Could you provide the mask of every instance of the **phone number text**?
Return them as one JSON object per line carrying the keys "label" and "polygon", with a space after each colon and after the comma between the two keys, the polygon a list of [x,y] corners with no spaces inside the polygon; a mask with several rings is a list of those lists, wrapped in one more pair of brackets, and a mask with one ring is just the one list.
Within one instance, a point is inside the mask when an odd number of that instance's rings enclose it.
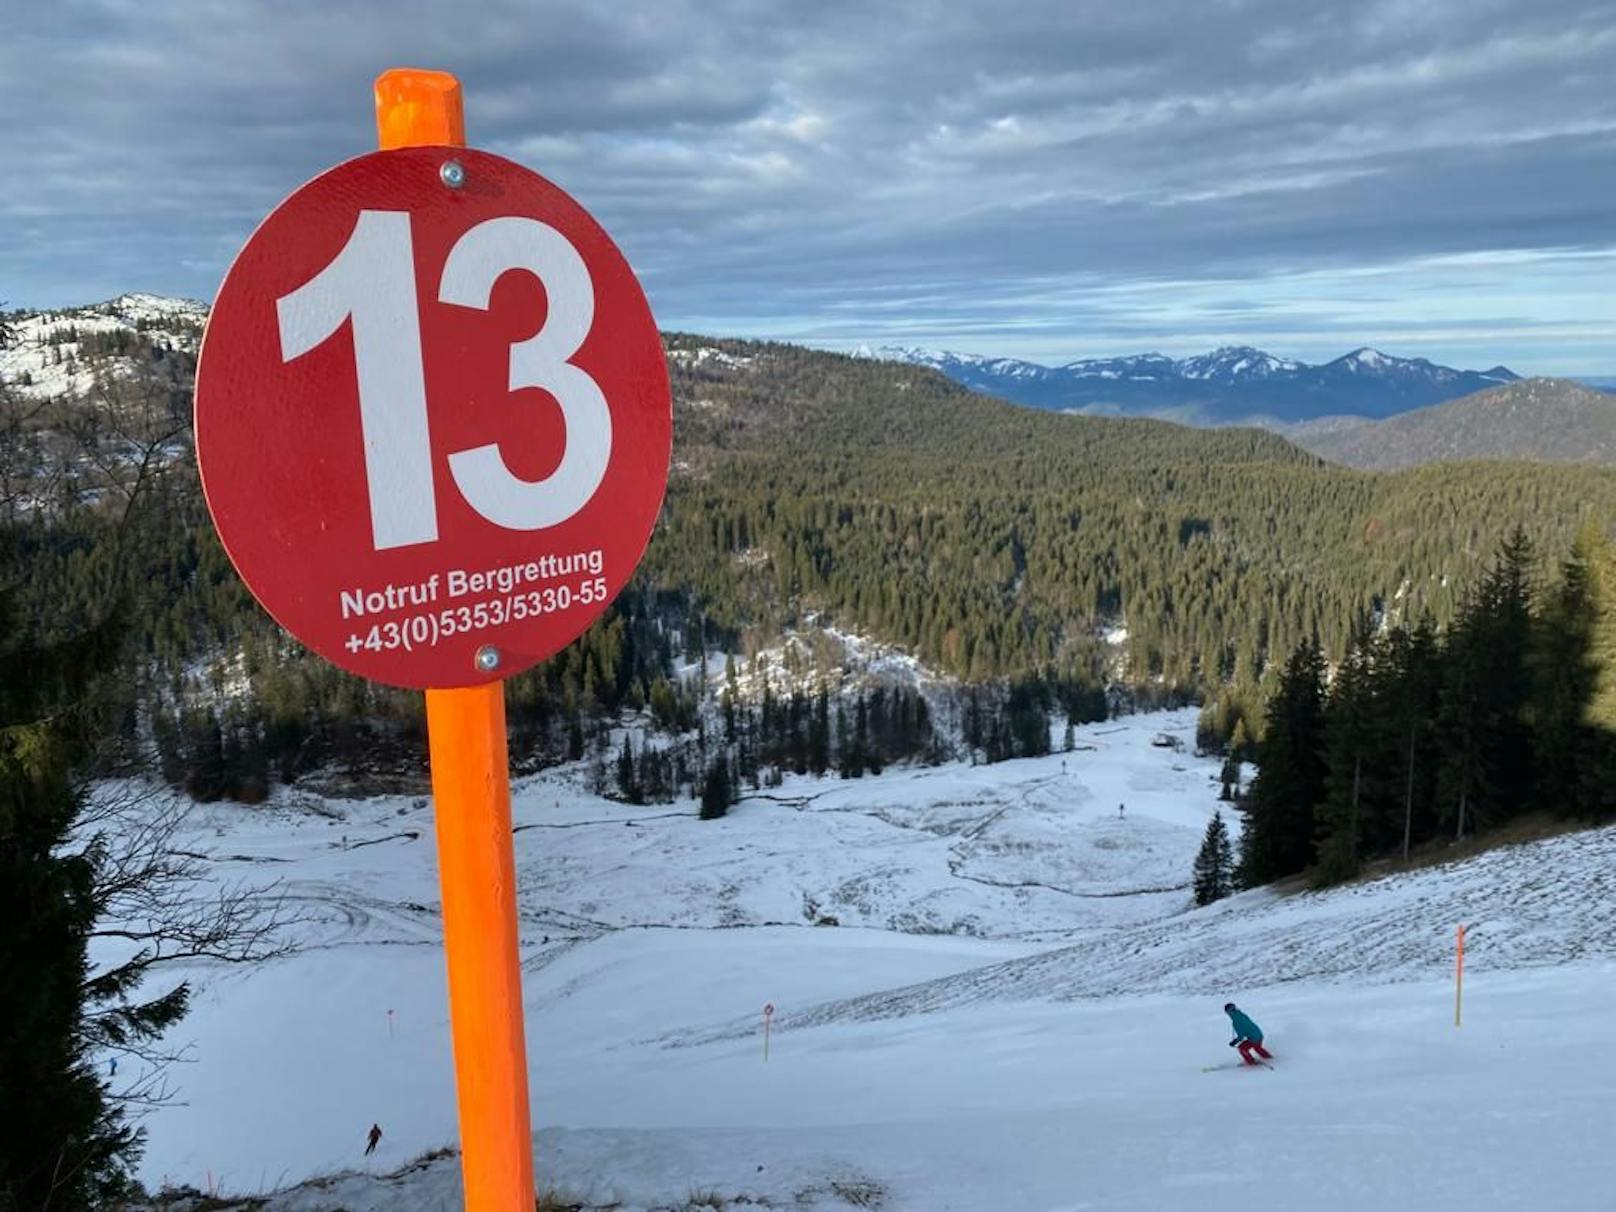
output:
{"label": "phone number text", "polygon": [[349,634],[342,644],[350,652],[428,649],[455,637],[495,629],[510,624],[608,600],[605,577],[598,577],[570,585],[565,584],[517,594],[509,594],[473,604],[457,606],[383,622]]}

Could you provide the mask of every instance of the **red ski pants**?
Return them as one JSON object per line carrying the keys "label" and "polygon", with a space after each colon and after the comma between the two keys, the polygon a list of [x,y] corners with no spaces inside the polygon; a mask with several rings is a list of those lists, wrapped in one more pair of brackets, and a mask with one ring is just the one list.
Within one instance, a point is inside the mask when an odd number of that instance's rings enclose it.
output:
{"label": "red ski pants", "polygon": [[1257,1064],[1258,1062],[1253,1055],[1253,1051],[1259,1056],[1266,1059],[1272,1059],[1271,1054],[1265,1049],[1260,1041],[1244,1040],[1239,1045],[1238,1049],[1246,1064]]}

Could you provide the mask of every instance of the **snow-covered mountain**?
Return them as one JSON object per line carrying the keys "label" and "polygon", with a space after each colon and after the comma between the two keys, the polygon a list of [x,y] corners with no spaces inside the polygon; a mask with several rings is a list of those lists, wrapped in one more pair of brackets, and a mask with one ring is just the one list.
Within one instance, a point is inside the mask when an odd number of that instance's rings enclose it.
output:
{"label": "snow-covered mountain", "polygon": [[126,377],[139,368],[151,371],[172,355],[176,362],[173,377],[184,379],[193,365],[209,308],[202,302],[131,292],[107,301],[76,308],[18,312],[4,318],[13,338],[9,348],[0,348],[0,380],[24,396],[38,399],[83,396],[108,377]]}
{"label": "snow-covered mountain", "polygon": [[1177,364],[1178,371],[1184,378],[1223,383],[1237,383],[1244,380],[1267,378],[1277,374],[1289,374],[1302,369],[1302,364],[1279,358],[1249,346],[1220,347],[1209,354],[1186,359]]}
{"label": "snow-covered mountain", "polygon": [[1422,358],[1396,358],[1366,346],[1322,365],[1284,359],[1248,346],[1223,347],[1205,355],[1176,360],[1157,353],[1075,361],[1053,367],[1017,359],[979,357],[913,347],[863,347],[855,351],[857,355],[928,366],[975,390],[1039,408],[1106,414],[1152,416],[1200,424],[1299,422],[1337,414],[1380,418],[1435,404],[1517,380],[1518,376],[1501,365],[1482,371],[1453,369]]}
{"label": "snow-covered mountain", "polygon": [[1034,391],[1038,385],[1059,382],[1065,368],[1053,368],[1013,358],[992,358],[960,354],[917,347],[886,346],[876,347],[865,345],[853,350],[853,356],[876,360],[903,362],[936,370],[965,385],[980,390],[987,390],[989,385],[1015,381]]}
{"label": "snow-covered mountain", "polygon": [[0,316],[0,407],[6,410],[0,421],[7,426],[8,506],[33,514],[121,499],[133,483],[186,456],[189,449],[189,401],[207,308],[199,302],[141,294],[126,294],[104,302],[81,307],[35,311],[13,311]]}

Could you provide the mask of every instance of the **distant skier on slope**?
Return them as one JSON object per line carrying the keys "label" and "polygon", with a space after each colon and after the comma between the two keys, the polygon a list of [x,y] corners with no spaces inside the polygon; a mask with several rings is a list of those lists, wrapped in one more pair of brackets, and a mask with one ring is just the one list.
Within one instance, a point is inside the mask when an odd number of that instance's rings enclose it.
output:
{"label": "distant skier on slope", "polygon": [[382,1131],[377,1124],[373,1123],[367,1137],[367,1146],[365,1150],[365,1155],[368,1156],[374,1152],[382,1136]]}
{"label": "distant skier on slope", "polygon": [[1264,1059],[1271,1060],[1272,1056],[1263,1046],[1263,1033],[1259,1026],[1233,1003],[1225,1003],[1224,1010],[1230,1017],[1235,1036],[1230,1042],[1229,1047],[1238,1047],[1245,1064],[1255,1065],[1261,1062],[1253,1056],[1253,1052]]}

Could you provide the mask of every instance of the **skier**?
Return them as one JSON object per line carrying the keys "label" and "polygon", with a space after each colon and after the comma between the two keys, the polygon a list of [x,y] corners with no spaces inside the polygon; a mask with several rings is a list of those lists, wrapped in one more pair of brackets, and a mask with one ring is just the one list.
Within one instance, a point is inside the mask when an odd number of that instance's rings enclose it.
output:
{"label": "skier", "polygon": [[1244,1062],[1249,1065],[1257,1065],[1261,1062],[1253,1056],[1253,1052],[1264,1059],[1271,1060],[1273,1056],[1263,1046],[1263,1034],[1259,1026],[1248,1016],[1237,1008],[1234,1002],[1225,1003],[1224,1010],[1229,1015],[1236,1037],[1230,1041],[1229,1047],[1238,1047]]}
{"label": "skier", "polygon": [[365,1155],[368,1156],[374,1152],[382,1136],[382,1131],[377,1124],[373,1124],[367,1136],[367,1146],[365,1150]]}
{"label": "skier", "polygon": [[1119,803],[1118,813],[1119,811],[1119,819],[1123,819],[1125,816],[1125,804]]}

